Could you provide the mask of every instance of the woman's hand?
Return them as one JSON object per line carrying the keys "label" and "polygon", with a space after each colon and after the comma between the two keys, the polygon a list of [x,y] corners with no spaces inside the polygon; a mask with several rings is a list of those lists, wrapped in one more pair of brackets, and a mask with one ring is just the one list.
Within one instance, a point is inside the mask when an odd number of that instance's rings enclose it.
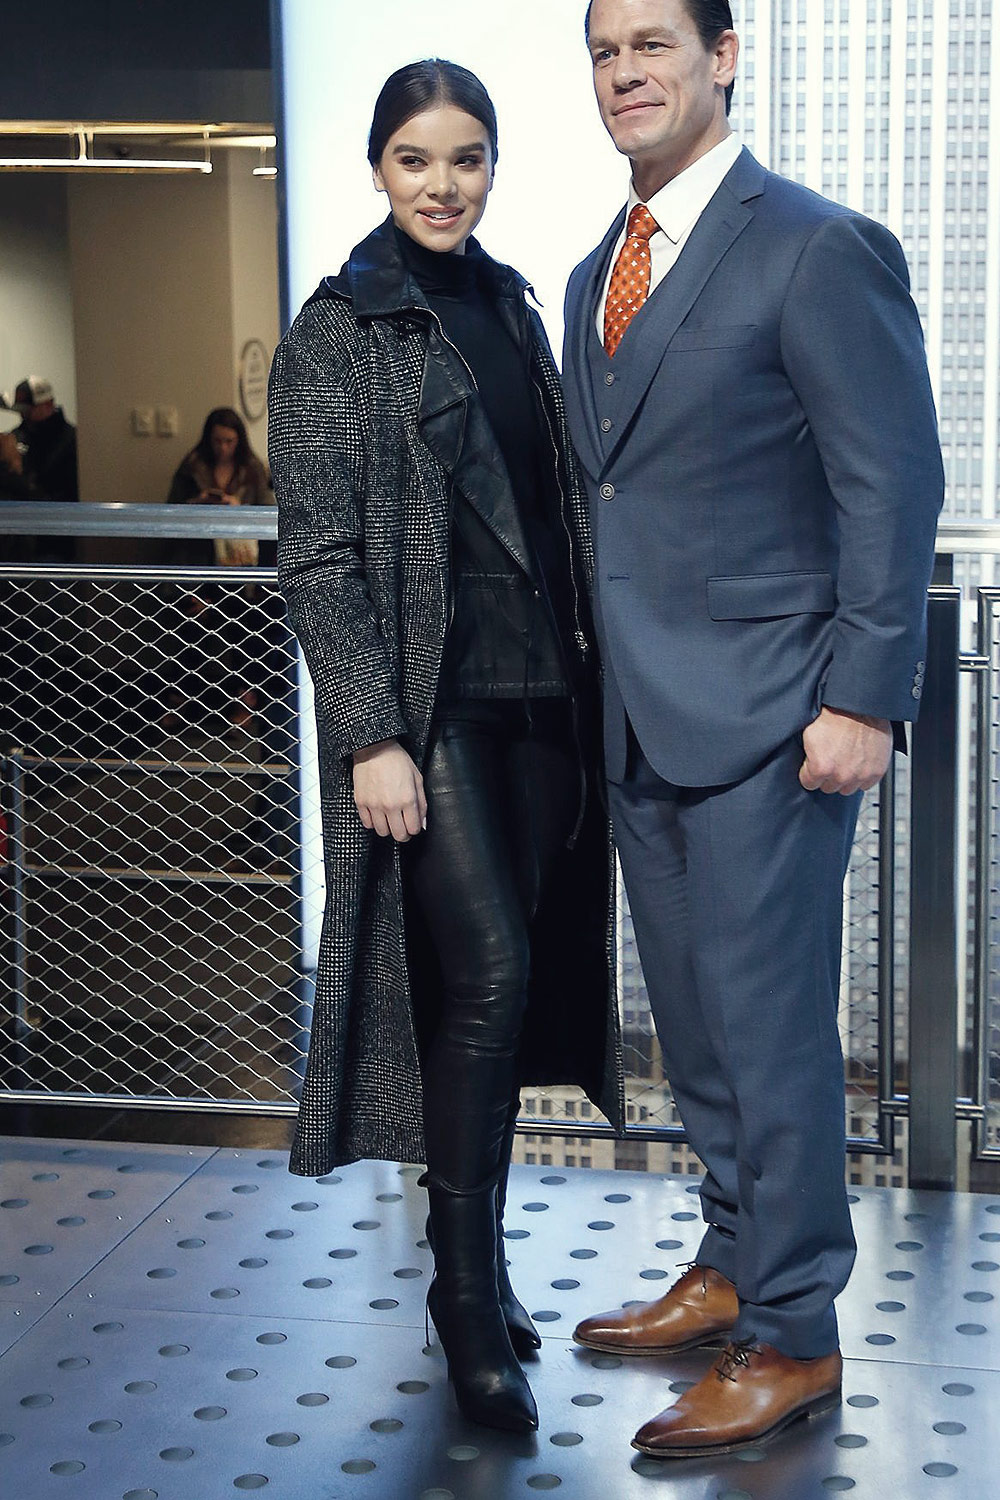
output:
{"label": "woman's hand", "polygon": [[406,843],[426,826],[427,806],[422,776],[413,760],[396,739],[379,742],[355,752],[353,774],[354,798],[362,824],[382,837],[391,835],[397,842]]}

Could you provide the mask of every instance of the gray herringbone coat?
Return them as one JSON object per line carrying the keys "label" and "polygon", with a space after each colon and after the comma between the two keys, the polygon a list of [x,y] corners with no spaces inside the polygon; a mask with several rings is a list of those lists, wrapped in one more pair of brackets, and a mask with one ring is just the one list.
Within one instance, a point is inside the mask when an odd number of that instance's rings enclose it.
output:
{"label": "gray herringbone coat", "polygon": [[[352,751],[397,736],[421,765],[426,746],[449,611],[449,512],[452,468],[463,440],[469,384],[421,294],[407,275],[388,223],[357,247],[340,277],[327,278],[278,345],[270,383],[270,459],[279,511],[279,578],[315,686],[327,892],[309,1057],[291,1163],[292,1171],[314,1176],[360,1156],[419,1162],[423,1157],[419,1060],[414,1013],[420,991],[434,986],[430,964],[407,950],[399,846],[364,829],[353,804]],[[599,805],[595,756],[584,826],[536,923],[523,1081],[581,1084],[618,1129],[624,1122],[621,1046],[615,986],[612,867],[608,825]],[[525,306],[525,283],[507,268],[494,266],[499,290],[532,347],[532,361],[561,455],[565,521],[573,536],[582,594],[590,580],[591,558],[586,505],[570,454],[558,377],[540,322]]]}

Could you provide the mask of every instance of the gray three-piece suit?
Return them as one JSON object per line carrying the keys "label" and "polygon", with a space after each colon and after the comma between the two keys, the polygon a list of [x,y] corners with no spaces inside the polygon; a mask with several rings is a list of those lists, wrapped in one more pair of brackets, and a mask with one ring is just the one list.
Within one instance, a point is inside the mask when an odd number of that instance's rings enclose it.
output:
{"label": "gray three-piece suit", "polygon": [[613,818],[636,934],[666,1067],[689,1138],[707,1168],[701,1195],[708,1228],[697,1258],[735,1282],[742,1306],[737,1332],[802,1358],[828,1353],[837,1343],[833,1298],[847,1282],[855,1250],[844,1183],[844,1090],[837,1021],[843,881],[860,799],[801,789],[802,731],[823,705],[900,722],[916,716],[924,674],[925,602],[943,479],[926,359],[902,251],[888,230],[766,171],[744,150],[694,228],[676,263],[632,322],[612,360],[598,338],[593,315],[623,218],[572,275],[567,294],[564,373],[567,413],[589,492],[596,553],[596,611],[605,667],[605,733]]}

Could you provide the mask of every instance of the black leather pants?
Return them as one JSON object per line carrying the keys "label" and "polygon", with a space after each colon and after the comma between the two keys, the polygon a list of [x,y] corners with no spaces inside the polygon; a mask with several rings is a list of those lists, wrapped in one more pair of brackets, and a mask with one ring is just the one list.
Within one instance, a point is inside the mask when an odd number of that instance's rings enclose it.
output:
{"label": "black leather pants", "polygon": [[474,700],[451,710],[435,724],[425,771],[428,828],[406,848],[408,895],[424,924],[440,965],[443,992],[440,1018],[424,1050],[423,1071],[427,1164],[431,1177],[459,1192],[474,1191],[497,1177],[509,1109],[519,1087],[518,1050],[527,1001],[532,920],[554,859],[572,833],[579,800],[579,773],[568,700]]}

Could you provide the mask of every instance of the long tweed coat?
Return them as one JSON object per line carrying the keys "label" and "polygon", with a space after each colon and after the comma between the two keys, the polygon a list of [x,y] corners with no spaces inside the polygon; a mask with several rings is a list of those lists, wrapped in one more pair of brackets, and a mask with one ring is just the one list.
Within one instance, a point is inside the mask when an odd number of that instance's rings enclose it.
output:
{"label": "long tweed coat", "polygon": [[[423,1159],[418,1033],[422,1017],[433,1012],[434,962],[406,930],[400,846],[363,828],[353,802],[352,751],[397,736],[421,765],[427,742],[449,612],[449,515],[454,464],[462,447],[469,379],[403,264],[389,220],[357,247],[340,277],[326,279],[283,338],[275,355],[270,382],[270,460],[279,508],[279,579],[315,685],[327,898],[318,964],[312,1037],[291,1163],[292,1171],[311,1176],[362,1156],[415,1162]],[[524,1083],[579,1083],[619,1130],[624,1121],[621,1046],[615,982],[613,875],[609,829],[599,804],[595,755],[583,827],[536,919],[523,1065]],[[511,269],[490,263],[504,305],[531,344],[532,364],[557,446],[564,513],[584,599],[592,568],[586,504],[569,448],[558,375],[541,324],[525,304],[525,284]]]}

